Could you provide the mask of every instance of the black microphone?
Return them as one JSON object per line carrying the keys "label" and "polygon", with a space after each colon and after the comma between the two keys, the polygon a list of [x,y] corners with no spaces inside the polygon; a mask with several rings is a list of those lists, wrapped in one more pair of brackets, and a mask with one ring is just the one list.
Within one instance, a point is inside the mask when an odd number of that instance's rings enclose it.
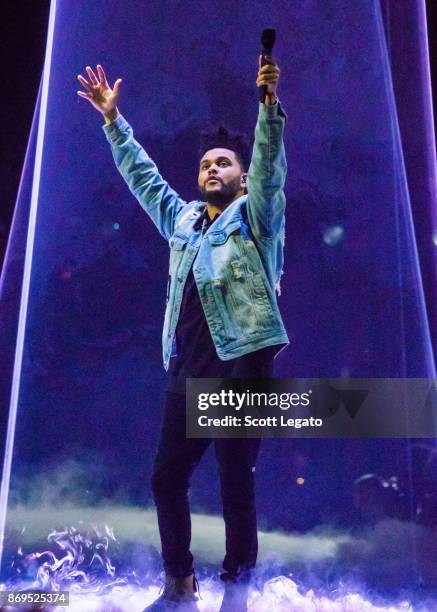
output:
{"label": "black microphone", "polygon": [[[268,64],[273,64],[272,51],[276,38],[276,33],[275,29],[264,29],[261,37],[262,51],[261,66]],[[260,86],[260,101],[264,103],[265,97],[267,94],[267,86]]]}

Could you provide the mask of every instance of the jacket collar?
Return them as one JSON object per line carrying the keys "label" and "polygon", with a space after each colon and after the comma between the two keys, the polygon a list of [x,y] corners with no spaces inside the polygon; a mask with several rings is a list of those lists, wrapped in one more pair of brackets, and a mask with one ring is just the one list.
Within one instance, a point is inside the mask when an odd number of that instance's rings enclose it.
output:
{"label": "jacket collar", "polygon": [[204,207],[203,211],[197,219],[193,226],[196,231],[202,229],[205,221],[205,225],[207,229],[220,215],[220,213],[216,213],[216,214],[212,220],[210,218],[208,214],[207,206],[205,204]]}
{"label": "jacket collar", "polygon": [[[245,194],[233,202],[227,207],[224,210],[220,215],[217,214],[214,220],[218,225],[226,225],[236,219],[241,218],[240,206],[249,197]],[[208,216],[206,204],[205,202],[196,202],[194,206],[194,214],[197,218],[193,226],[194,231],[201,231],[203,223],[205,219],[208,221]],[[216,217],[219,216],[220,220],[218,222]]]}

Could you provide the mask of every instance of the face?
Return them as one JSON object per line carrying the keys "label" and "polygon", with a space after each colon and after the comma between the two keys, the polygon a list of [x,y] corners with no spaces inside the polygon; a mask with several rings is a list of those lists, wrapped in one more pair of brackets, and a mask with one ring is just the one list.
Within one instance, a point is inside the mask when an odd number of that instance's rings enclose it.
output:
{"label": "face", "polygon": [[246,174],[242,169],[234,152],[231,150],[223,148],[214,148],[205,153],[200,162],[198,180],[198,187],[201,195],[204,200],[219,207],[225,207],[238,197],[244,194]]}

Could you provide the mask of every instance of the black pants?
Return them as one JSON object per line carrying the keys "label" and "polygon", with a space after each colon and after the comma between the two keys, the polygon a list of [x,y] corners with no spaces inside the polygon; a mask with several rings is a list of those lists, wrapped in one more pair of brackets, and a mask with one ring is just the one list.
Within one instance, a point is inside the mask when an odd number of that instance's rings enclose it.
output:
{"label": "black pants", "polygon": [[[185,396],[167,392],[159,445],[152,477],[152,489],[157,511],[165,572],[176,577],[189,576],[193,571],[193,557],[190,551],[191,525],[188,495],[191,476],[212,439],[190,439],[186,437],[186,413]],[[254,476],[255,464],[261,439],[225,439],[214,439],[215,451],[219,467],[226,537],[226,553],[223,564],[225,572],[221,578],[225,580],[244,579],[250,575],[250,569],[255,566],[258,548],[257,541],[257,529],[254,490]]]}

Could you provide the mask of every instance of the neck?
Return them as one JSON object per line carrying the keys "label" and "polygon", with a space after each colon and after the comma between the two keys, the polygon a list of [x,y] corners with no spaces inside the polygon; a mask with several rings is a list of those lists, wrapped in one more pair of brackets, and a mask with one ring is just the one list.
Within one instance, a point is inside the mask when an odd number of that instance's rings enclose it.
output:
{"label": "neck", "polygon": [[232,200],[225,204],[221,206],[219,206],[207,202],[206,205],[207,210],[209,218],[212,220],[218,212],[218,214],[220,214],[234,201],[241,197],[243,194],[244,196],[244,190],[240,190]]}
{"label": "neck", "polygon": [[220,208],[215,205],[208,203],[206,205],[208,215],[211,221],[214,218],[217,213],[220,214],[224,211],[223,210],[229,205],[227,205],[224,207],[220,207]]}

